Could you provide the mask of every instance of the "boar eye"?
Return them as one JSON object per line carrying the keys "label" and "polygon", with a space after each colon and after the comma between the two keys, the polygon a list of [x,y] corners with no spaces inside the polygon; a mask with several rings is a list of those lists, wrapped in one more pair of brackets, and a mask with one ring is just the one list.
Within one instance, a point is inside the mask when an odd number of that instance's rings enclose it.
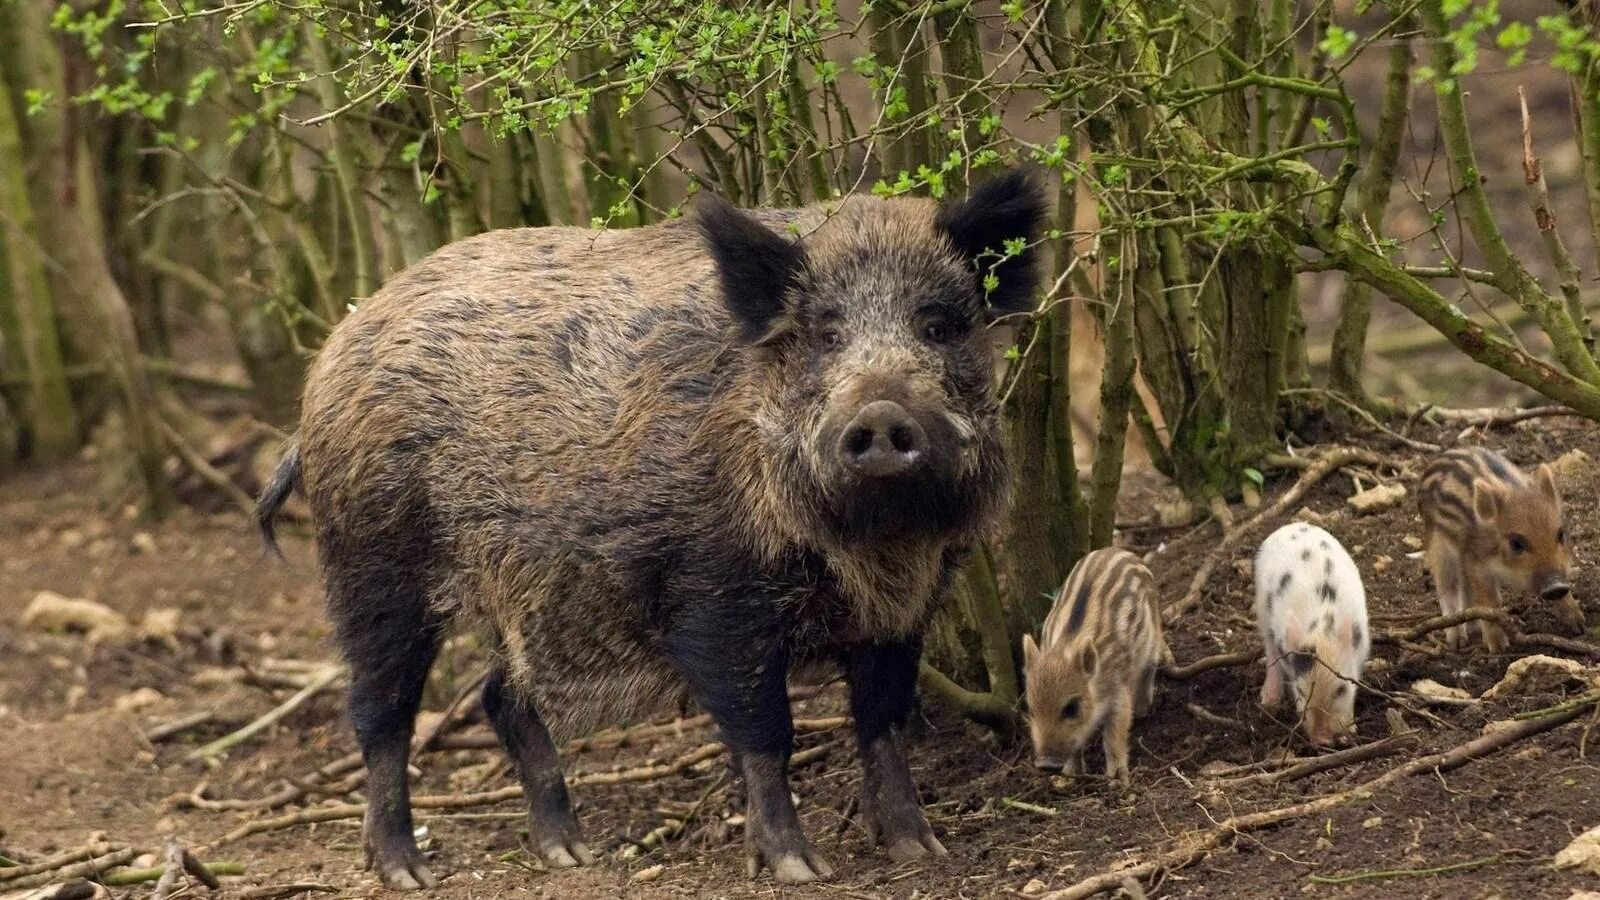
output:
{"label": "boar eye", "polygon": [[1080,707],[1080,701],[1076,698],[1066,702],[1063,707],[1061,714],[1063,719],[1071,719],[1075,718],[1079,715]]}
{"label": "boar eye", "polygon": [[1567,534],[1564,526],[1561,526],[1558,530],[1556,537],[1558,544],[1564,545],[1566,542]]}
{"label": "boar eye", "polygon": [[1529,546],[1527,540],[1520,534],[1511,534],[1508,541],[1511,552],[1518,555],[1528,552]]}
{"label": "boar eye", "polygon": [[842,343],[842,337],[839,331],[833,328],[826,328],[820,334],[820,339],[822,346],[825,350],[837,350]]}
{"label": "boar eye", "polygon": [[929,343],[941,344],[949,342],[958,335],[959,329],[951,323],[946,321],[935,321],[925,325],[924,336]]}

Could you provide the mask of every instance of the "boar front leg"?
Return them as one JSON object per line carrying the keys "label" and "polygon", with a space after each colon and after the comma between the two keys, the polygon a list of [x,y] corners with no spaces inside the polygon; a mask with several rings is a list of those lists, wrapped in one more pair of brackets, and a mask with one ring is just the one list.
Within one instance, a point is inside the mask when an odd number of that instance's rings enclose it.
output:
{"label": "boar front leg", "polygon": [[527,801],[529,836],[541,859],[548,867],[557,869],[590,864],[596,859],[582,839],[570,802],[557,752],[547,729],[529,702],[505,691],[503,670],[496,669],[484,683],[483,706],[507,754],[515,765]]}
{"label": "boar front leg", "polygon": [[742,776],[745,792],[747,873],[753,879],[765,865],[782,884],[810,883],[830,877],[833,868],[812,850],[804,834],[792,801],[787,772],[794,732],[787,692],[787,657],[780,643],[767,633],[750,633],[738,627],[751,621],[748,611],[703,609],[696,616],[686,616],[666,638],[666,651],[696,698],[716,722]]}
{"label": "boar front leg", "polygon": [[923,813],[899,735],[912,709],[921,646],[910,642],[865,644],[855,647],[848,654],[845,666],[858,745],[864,774],[860,809],[871,843],[885,845],[892,860],[902,862],[932,855],[944,856],[948,853],[934,835]]}

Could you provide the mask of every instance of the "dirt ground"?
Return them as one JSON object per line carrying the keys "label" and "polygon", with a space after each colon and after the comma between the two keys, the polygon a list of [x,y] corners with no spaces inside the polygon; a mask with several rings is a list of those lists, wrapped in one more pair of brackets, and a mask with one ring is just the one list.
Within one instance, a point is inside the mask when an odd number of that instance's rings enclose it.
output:
{"label": "dirt ground", "polygon": [[[182,800],[204,782],[206,798],[259,798],[355,749],[337,689],[323,693],[210,770],[185,758],[192,748],[266,712],[295,691],[272,683],[284,660],[333,661],[310,545],[302,534],[285,535],[287,565],[267,560],[242,514],[186,512],[153,527],[90,502],[93,467],[81,463],[0,484],[0,855],[35,858],[82,845],[93,835],[153,849],[172,833],[211,860],[243,863],[241,886],[316,881],[355,897],[382,891],[362,867],[357,820],[299,825],[214,845],[240,823],[285,812],[185,809]],[[1214,790],[1208,772],[1305,749],[1255,701],[1262,673],[1258,666],[1216,669],[1186,682],[1162,681],[1157,709],[1135,727],[1133,791],[1120,797],[1092,780],[1051,780],[1030,769],[1025,751],[928,704],[910,753],[937,833],[952,853],[948,860],[894,866],[868,846],[852,805],[861,778],[842,730],[804,735],[798,746],[827,748],[794,776],[806,829],[838,871],[831,884],[790,890],[744,877],[740,823],[729,806],[720,758],[644,783],[577,788],[580,819],[605,860],[586,871],[545,873],[519,853],[518,803],[422,812],[442,897],[986,897],[1019,894],[1033,881],[1054,889],[1167,846],[1168,839],[1233,814],[1282,806],[1367,780],[1401,761],[1384,758],[1277,785]],[[1240,837],[1225,851],[1146,886],[1161,897],[1560,897],[1600,886],[1600,877],[1557,872],[1547,862],[1576,834],[1600,823],[1595,764],[1585,758],[1586,718],[1449,773],[1415,777],[1324,815]],[[1344,505],[1353,481],[1341,473],[1316,488],[1303,504],[1350,547],[1366,579],[1376,628],[1394,627],[1437,612],[1421,562],[1408,556],[1422,529],[1413,502],[1368,518],[1353,518]],[[1170,630],[1178,662],[1250,646],[1248,540],[1209,582],[1202,607]],[[149,610],[179,609],[176,631],[128,643],[21,628],[19,618],[37,591],[102,601],[138,624]],[[1481,692],[1521,653],[1430,656],[1379,646],[1366,681],[1379,691],[1403,691],[1420,677]],[[1552,418],[1488,434],[1419,428],[1430,441],[1490,444],[1526,465],[1576,449],[1600,461],[1600,429]],[[1573,583],[1596,620],[1599,465],[1579,464],[1561,477],[1578,564]],[[1408,714],[1427,752],[1469,741],[1486,722],[1559,702],[1571,685],[1470,708],[1436,709],[1437,723]],[[416,795],[493,789],[513,784],[495,750],[453,750],[424,756]],[[1218,536],[1211,524],[1190,533],[1133,527],[1124,542],[1141,551],[1170,543],[1152,562],[1167,601],[1178,597]],[[628,747],[568,753],[569,773],[594,773],[672,760],[715,739],[704,726]],[[471,640],[457,640],[436,672],[427,709],[443,708],[476,668]],[[1386,736],[1388,699],[1369,692],[1360,701],[1360,741]],[[215,720],[157,745],[142,737],[151,726],[209,709]],[[1327,884],[1311,880],[1394,869],[1430,869],[1476,862],[1458,871]],[[636,845],[670,816],[691,819],[681,835],[642,853]],[[841,713],[835,689],[801,703],[796,715],[814,719]],[[1124,519],[1145,518],[1158,489],[1129,490]],[[1548,610],[1525,611],[1527,631],[1559,632]],[[1395,481],[1410,483],[1422,457],[1403,451]],[[302,802],[292,808],[358,800],[360,792]],[[486,734],[477,717],[453,733]],[[1235,724],[1201,720],[1192,704]],[[1287,474],[1268,483],[1274,493],[1292,482]]]}

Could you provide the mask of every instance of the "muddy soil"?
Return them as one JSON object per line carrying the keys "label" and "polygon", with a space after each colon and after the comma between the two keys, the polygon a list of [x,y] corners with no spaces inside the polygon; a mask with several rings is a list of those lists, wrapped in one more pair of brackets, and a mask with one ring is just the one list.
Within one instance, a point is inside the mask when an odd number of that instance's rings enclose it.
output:
{"label": "muddy soil", "polygon": [[[336,689],[318,696],[211,769],[186,759],[190,749],[270,710],[295,690],[272,682],[283,660],[333,661],[310,544],[302,532],[285,534],[286,565],[266,558],[243,515],[187,512],[153,527],[92,503],[93,469],[81,463],[0,484],[0,853],[36,857],[83,844],[96,832],[145,848],[173,833],[212,860],[244,863],[241,885],[317,881],[354,897],[382,891],[363,869],[357,820],[298,825],[211,846],[241,823],[285,812],[192,809],[183,800],[201,788],[208,799],[263,797],[356,748]],[[838,871],[829,885],[786,890],[744,875],[740,820],[730,806],[720,758],[651,781],[576,789],[580,818],[605,861],[585,871],[546,873],[520,853],[517,803],[421,813],[443,897],[531,896],[572,898],[709,896],[985,897],[1059,886],[1162,848],[1171,837],[1235,814],[1282,806],[1367,780],[1404,760],[1382,759],[1283,784],[1214,790],[1206,773],[1301,751],[1288,722],[1257,707],[1260,666],[1218,669],[1184,682],[1162,681],[1157,709],[1135,727],[1134,789],[1119,795],[1093,779],[1049,779],[1030,769],[1024,747],[1002,741],[931,703],[922,710],[911,753],[936,832],[951,852],[949,859],[895,866],[868,846],[852,802],[861,782],[849,741],[840,730],[804,735],[799,749],[825,748],[794,777],[806,829]],[[1238,838],[1227,850],[1157,881],[1150,897],[1559,897],[1600,886],[1600,877],[1556,872],[1547,861],[1575,835],[1600,823],[1600,797],[1585,719],[1449,773],[1413,778],[1324,815]],[[1361,519],[1346,510],[1353,475],[1340,473],[1314,490],[1303,505],[1348,545],[1367,582],[1376,627],[1396,627],[1437,611],[1420,559],[1409,558],[1422,531],[1413,502]],[[1210,580],[1202,607],[1171,629],[1178,661],[1250,646],[1248,542]],[[150,610],[177,609],[177,628],[164,635],[123,644],[20,627],[27,602],[43,590],[103,602],[138,625]],[[1480,692],[1523,652],[1432,656],[1378,647],[1367,682],[1378,691],[1402,691],[1420,677]],[[1428,440],[1491,444],[1524,465],[1577,449],[1600,460],[1600,429],[1553,418],[1488,434],[1422,429]],[[1600,622],[1600,574],[1594,570],[1600,467],[1578,463],[1561,476],[1578,563],[1573,584]],[[1214,524],[1185,531],[1133,526],[1123,536],[1134,549],[1168,548],[1152,560],[1167,600],[1178,597],[1218,539]],[[1464,743],[1491,720],[1551,705],[1579,687],[1557,687],[1470,709],[1437,709],[1438,722],[1407,714],[1428,752]],[[443,751],[423,757],[417,795],[486,790],[514,784],[496,750]],[[670,761],[716,738],[707,727],[692,725],[624,747],[569,752],[569,771],[593,773]],[[436,712],[469,680],[481,658],[470,636],[454,640],[434,676],[426,706]],[[1386,736],[1388,699],[1370,692],[1359,703],[1361,741]],[[199,711],[213,711],[214,721],[154,745],[142,736],[151,726]],[[1162,489],[1135,477],[1121,518],[1144,521]],[[822,718],[842,714],[836,688],[799,704],[797,717]],[[1315,879],[1463,865],[1469,868],[1330,884]],[[690,819],[680,835],[638,846],[671,815]],[[1522,610],[1528,631],[1559,632],[1549,610]],[[1402,484],[1415,477],[1424,456],[1395,450]],[[297,802],[286,811],[360,799],[356,791]],[[484,734],[482,719],[469,718],[455,734]],[[1269,479],[1269,497],[1291,483],[1286,474]]]}

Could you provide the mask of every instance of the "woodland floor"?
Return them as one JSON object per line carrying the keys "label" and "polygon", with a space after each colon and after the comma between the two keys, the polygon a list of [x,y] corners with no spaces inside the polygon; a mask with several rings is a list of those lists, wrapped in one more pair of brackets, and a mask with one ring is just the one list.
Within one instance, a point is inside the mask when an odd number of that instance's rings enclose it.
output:
{"label": "woodland floor", "polygon": [[[337,689],[322,693],[265,734],[236,748],[211,772],[184,757],[192,748],[268,711],[294,689],[251,685],[240,674],[276,671],[268,660],[333,661],[309,541],[293,532],[284,537],[287,565],[266,560],[243,515],[185,512],[152,528],[92,504],[92,468],[80,463],[0,484],[0,853],[37,858],[85,844],[96,831],[133,846],[157,848],[172,833],[209,860],[244,863],[238,886],[317,881],[354,897],[382,892],[362,866],[358,820],[300,825],[211,846],[240,823],[280,812],[181,809],[171,801],[208,782],[208,798],[259,798],[355,749]],[[828,747],[793,778],[807,831],[838,871],[832,884],[792,890],[744,878],[741,830],[730,821],[720,757],[663,779],[576,789],[580,819],[605,860],[583,871],[546,873],[520,857],[518,801],[471,809],[424,811],[441,897],[978,897],[1014,895],[1035,879],[1053,889],[1163,848],[1170,837],[1238,813],[1279,807],[1360,783],[1404,761],[1392,756],[1284,783],[1212,790],[1208,774],[1220,764],[1252,764],[1297,747],[1289,730],[1256,705],[1260,664],[1161,683],[1158,707],[1136,726],[1133,792],[1118,797],[1097,783],[1052,781],[1031,770],[1022,746],[1006,746],[930,703],[910,752],[936,831],[952,853],[943,861],[893,866],[868,847],[851,805],[861,778],[844,731],[805,735],[799,748]],[[1585,717],[1455,770],[1412,777],[1330,812],[1239,837],[1220,852],[1156,881],[1150,897],[1559,897],[1600,887],[1600,877],[1558,872],[1547,863],[1574,836],[1600,823],[1600,766],[1584,757]],[[1375,628],[1396,627],[1438,612],[1420,561],[1407,557],[1421,532],[1413,501],[1364,519],[1348,512],[1349,473],[1324,480],[1303,502],[1351,549],[1366,580]],[[1252,645],[1246,562],[1264,529],[1218,566],[1199,607],[1169,633],[1178,662]],[[148,609],[181,609],[176,637],[124,645],[20,628],[22,610],[41,589],[103,602],[137,622]],[[1369,685],[1398,693],[1422,677],[1479,693],[1520,653],[1431,657],[1388,645],[1376,647]],[[1565,468],[1562,482],[1577,559],[1573,585],[1600,621],[1600,573],[1594,568],[1600,463]],[[1600,430],[1564,418],[1459,438],[1494,445],[1525,466],[1576,449],[1600,461]],[[1471,708],[1438,709],[1439,723],[1408,715],[1427,753],[1467,742],[1489,721],[1552,705],[1579,688],[1557,687]],[[455,750],[423,756],[417,795],[482,790],[513,784],[494,750]],[[1132,527],[1123,535],[1136,550],[1172,542],[1153,562],[1167,602],[1177,598],[1218,538],[1215,524],[1190,534]],[[567,753],[569,772],[590,773],[671,760],[715,738],[700,726],[624,748]],[[426,706],[439,711],[476,669],[471,642],[460,641],[439,665]],[[624,850],[675,814],[698,808],[683,836],[629,860]],[[1325,884],[1311,878],[1432,867],[1493,859],[1457,872]],[[153,725],[207,709],[217,720],[157,745],[142,736]],[[1367,693],[1359,705],[1361,742],[1387,736],[1386,698]],[[1135,476],[1124,516],[1145,517],[1158,488]],[[836,689],[801,703],[797,717],[840,715]],[[1423,457],[1384,450],[1409,485]],[[1560,632],[1551,614],[1528,609],[1525,631]],[[1236,728],[1199,720],[1190,703],[1237,722]],[[1418,435],[1449,444],[1460,430],[1423,427]],[[1294,481],[1285,475],[1269,480],[1269,498]],[[477,716],[453,733],[483,734]],[[664,868],[647,884],[632,877],[656,865]]]}

